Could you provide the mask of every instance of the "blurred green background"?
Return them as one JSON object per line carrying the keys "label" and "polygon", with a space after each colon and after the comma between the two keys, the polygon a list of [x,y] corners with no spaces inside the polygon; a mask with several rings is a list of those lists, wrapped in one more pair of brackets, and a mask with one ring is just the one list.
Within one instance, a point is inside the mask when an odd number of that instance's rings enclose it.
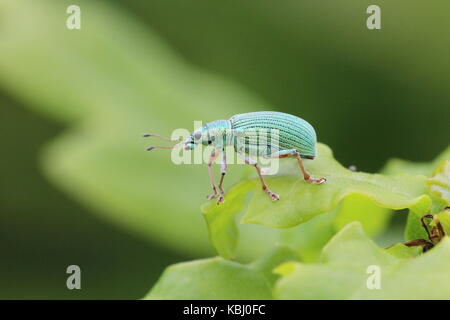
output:
{"label": "blurred green background", "polygon": [[[176,128],[192,129],[193,120],[227,119],[235,113],[271,109],[293,113],[306,119],[315,126],[319,140],[332,148],[337,159],[345,165],[356,165],[360,171],[376,172],[389,158],[398,157],[416,161],[429,161],[448,145],[450,133],[448,124],[450,104],[450,25],[448,0],[420,1],[327,1],[285,0],[276,2],[263,0],[228,1],[138,0],[83,1],[47,0],[0,0],[0,135],[1,139],[0,178],[0,298],[57,298],[61,299],[96,298],[141,298],[151,287],[165,266],[175,262],[213,255],[199,207],[210,190],[205,166],[175,166],[166,152],[148,154],[142,150],[152,142],[139,138],[142,132],[155,131],[167,136]],[[259,254],[253,250],[255,242],[265,251],[271,241],[262,227],[245,226],[241,258],[246,261]],[[67,290],[65,269],[71,264],[80,265],[82,272],[82,290]],[[366,29],[366,8],[371,4],[380,5],[382,14],[382,30]],[[68,30],[66,7],[75,3],[81,7],[81,30]],[[243,169],[231,166],[227,187],[238,181]]]}

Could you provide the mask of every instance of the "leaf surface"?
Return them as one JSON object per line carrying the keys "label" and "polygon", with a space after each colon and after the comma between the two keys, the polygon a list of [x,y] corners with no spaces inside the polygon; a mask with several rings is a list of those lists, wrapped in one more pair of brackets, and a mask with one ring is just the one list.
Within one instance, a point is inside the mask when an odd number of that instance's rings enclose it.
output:
{"label": "leaf surface", "polygon": [[272,273],[272,269],[279,264],[290,260],[295,262],[297,259],[295,253],[287,247],[283,246],[278,246],[269,253],[251,264],[245,265],[234,262],[218,257],[177,264],[168,267],[161,276],[156,284],[145,298],[150,299],[229,299],[243,300],[252,299],[272,299],[272,286],[279,276]]}
{"label": "leaf surface", "polygon": [[[448,272],[450,265],[450,239],[447,237],[433,249],[422,255],[415,257],[411,250],[401,245],[387,250],[377,247],[365,234],[360,224],[352,223],[343,228],[323,249],[321,263],[309,264],[294,262],[288,262],[278,267],[275,271],[283,276],[275,285],[274,294],[277,299],[450,299],[450,278]],[[373,287],[374,268],[380,270],[380,290]]]}
{"label": "leaf surface", "polygon": [[[271,189],[281,195],[281,200],[273,202],[261,189],[257,178],[246,180],[232,188],[228,193],[228,198],[240,200],[231,206],[218,206],[212,202],[206,203],[202,208],[210,231],[210,235],[213,245],[221,256],[228,258],[233,257],[237,242],[236,215],[241,212],[245,212],[240,223],[249,224],[256,224],[278,228],[291,228],[307,221],[319,215],[333,210],[343,200],[349,196],[355,196],[351,201],[358,201],[362,197],[368,198],[375,206],[397,210],[409,208],[423,213],[431,207],[431,199],[426,195],[425,184],[426,178],[422,176],[401,175],[389,176],[350,171],[342,166],[335,160],[329,147],[318,143],[318,157],[312,161],[305,161],[305,167],[314,177],[325,177],[327,182],[320,185],[314,185],[304,181],[295,162],[281,164],[284,168],[282,173],[274,177],[266,178],[267,183]],[[363,212],[358,212],[357,206],[353,211],[347,211],[348,219],[341,215],[342,221],[347,222],[352,220],[352,216],[359,215],[369,215],[371,211]],[[247,203],[243,200],[246,193],[250,197]]]}

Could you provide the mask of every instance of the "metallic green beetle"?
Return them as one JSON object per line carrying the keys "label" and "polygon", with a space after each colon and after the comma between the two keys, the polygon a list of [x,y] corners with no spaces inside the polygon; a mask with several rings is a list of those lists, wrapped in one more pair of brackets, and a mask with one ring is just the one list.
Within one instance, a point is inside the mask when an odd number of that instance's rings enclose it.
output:
{"label": "metallic green beetle", "polygon": [[[270,190],[265,182],[257,161],[250,156],[262,156],[266,158],[276,158],[295,157],[305,180],[311,183],[320,184],[326,181],[326,178],[313,179],[303,166],[302,158],[314,159],[316,155],[316,134],[314,128],[306,121],[293,115],[279,112],[264,111],[239,114],[234,116],[228,120],[220,120],[209,122],[189,135],[184,142],[184,150],[192,150],[198,145],[211,145],[215,148],[208,161],[208,171],[213,192],[207,199],[219,197],[217,203],[223,203],[225,192],[222,187],[227,168],[225,148],[229,146],[233,146],[238,155],[247,163],[255,167],[262,185],[262,189],[274,200],[279,200],[279,196]],[[221,168],[221,177],[218,187],[216,187],[211,167],[213,163],[222,152],[223,156]],[[172,141],[176,141],[152,134],[145,134],[146,137],[151,136]],[[157,148],[170,149],[175,147],[148,147],[149,151]]]}

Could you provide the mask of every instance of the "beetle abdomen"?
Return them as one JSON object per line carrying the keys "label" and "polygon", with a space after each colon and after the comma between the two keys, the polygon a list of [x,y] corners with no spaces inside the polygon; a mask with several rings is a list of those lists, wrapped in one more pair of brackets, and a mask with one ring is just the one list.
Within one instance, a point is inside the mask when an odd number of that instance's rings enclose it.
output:
{"label": "beetle abdomen", "polygon": [[[244,132],[244,136],[250,137],[245,140],[246,145],[246,152],[260,155],[263,154],[271,155],[273,148],[279,151],[295,149],[304,157],[315,157],[316,134],[314,128],[306,121],[298,117],[288,114],[280,112],[262,111],[264,112],[254,112],[235,115],[230,120],[233,132]],[[269,134],[269,139],[260,141],[261,132],[267,132],[274,129],[278,131],[278,145],[274,146]],[[260,147],[267,147],[266,151],[259,151]],[[258,148],[258,151],[253,151]]]}

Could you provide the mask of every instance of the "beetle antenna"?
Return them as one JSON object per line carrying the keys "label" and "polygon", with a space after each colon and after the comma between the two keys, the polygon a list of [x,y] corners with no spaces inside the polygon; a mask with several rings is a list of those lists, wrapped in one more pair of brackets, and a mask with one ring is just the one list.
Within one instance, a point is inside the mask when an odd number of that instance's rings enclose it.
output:
{"label": "beetle antenna", "polygon": [[181,141],[181,138],[177,139],[172,139],[165,137],[150,133],[146,133],[141,136],[146,137],[153,137],[163,140],[175,142],[177,141]]}
{"label": "beetle antenna", "polygon": [[145,149],[148,151],[151,151],[155,149],[173,149],[180,145],[180,143],[177,144],[173,146],[151,146]]}
{"label": "beetle antenna", "polygon": [[150,151],[156,149],[173,149],[174,147],[157,146],[156,146],[151,146],[145,149],[148,151]]}

